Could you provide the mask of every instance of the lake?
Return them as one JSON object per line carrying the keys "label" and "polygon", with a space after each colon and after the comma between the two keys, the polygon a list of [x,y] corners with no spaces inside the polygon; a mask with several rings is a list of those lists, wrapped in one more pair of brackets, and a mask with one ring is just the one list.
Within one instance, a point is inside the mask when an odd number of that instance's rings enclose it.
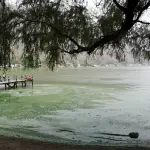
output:
{"label": "lake", "polygon": [[[59,69],[54,72],[49,71],[45,69],[41,69],[24,71],[16,69],[7,73],[11,75],[17,74],[19,75],[26,74],[33,75],[35,82],[33,89],[30,86],[25,89],[20,88],[16,90],[0,91],[0,134],[2,135],[20,137],[29,138],[53,142],[59,142],[75,144],[80,144],[121,145],[132,145],[149,146],[150,136],[150,120],[149,116],[150,112],[150,67],[101,67],[97,68],[66,68]],[[131,132],[139,132],[139,138],[135,140],[128,137],[122,137],[103,135],[100,132],[119,134],[128,134]]]}

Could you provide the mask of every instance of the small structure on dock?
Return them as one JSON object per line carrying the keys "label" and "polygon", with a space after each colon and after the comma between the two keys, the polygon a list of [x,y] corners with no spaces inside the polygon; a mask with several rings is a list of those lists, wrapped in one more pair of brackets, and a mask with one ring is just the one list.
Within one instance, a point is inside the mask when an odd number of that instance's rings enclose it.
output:
{"label": "small structure on dock", "polygon": [[27,82],[31,82],[33,88],[33,75],[32,77],[28,76],[24,76],[24,79],[22,75],[20,79],[16,78],[18,77],[16,76],[12,78],[8,77],[10,76],[6,76],[2,75],[4,76],[0,76],[0,85],[4,85],[5,86],[5,90],[10,89],[14,89],[18,88],[18,86],[22,87],[26,87],[27,86]]}

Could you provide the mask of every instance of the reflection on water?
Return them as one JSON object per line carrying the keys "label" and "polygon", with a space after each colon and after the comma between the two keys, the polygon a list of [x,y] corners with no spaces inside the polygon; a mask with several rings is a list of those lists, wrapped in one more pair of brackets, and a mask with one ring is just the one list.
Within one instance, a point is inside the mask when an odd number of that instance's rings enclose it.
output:
{"label": "reflection on water", "polygon": [[[150,74],[150,68],[143,67],[139,68],[103,68],[63,69],[55,72],[39,71],[38,74],[32,71],[37,84],[33,87],[35,88],[19,89],[0,93],[0,132],[1,134],[18,136],[60,142],[84,143],[93,144],[120,144],[143,145],[148,144],[150,137],[150,121],[149,117],[150,111],[150,100],[149,96],[150,80],[149,76]],[[101,135],[100,132],[127,134],[130,132],[139,132],[140,136],[138,140],[129,139],[128,137],[113,137]]]}

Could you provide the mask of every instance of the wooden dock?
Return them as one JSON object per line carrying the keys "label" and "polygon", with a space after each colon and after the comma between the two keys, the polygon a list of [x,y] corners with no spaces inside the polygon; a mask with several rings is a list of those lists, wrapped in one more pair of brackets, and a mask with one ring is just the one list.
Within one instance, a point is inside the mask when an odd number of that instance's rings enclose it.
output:
{"label": "wooden dock", "polygon": [[10,77],[4,77],[6,78],[2,80],[2,77],[0,77],[0,85],[4,85],[5,86],[5,90],[11,89],[15,89],[19,87],[26,87],[27,86],[27,82],[31,82],[33,88],[33,75],[31,79],[32,80],[26,80],[24,77],[24,80],[22,76],[21,75],[21,79],[17,79],[17,76],[15,80],[13,79],[8,78]]}

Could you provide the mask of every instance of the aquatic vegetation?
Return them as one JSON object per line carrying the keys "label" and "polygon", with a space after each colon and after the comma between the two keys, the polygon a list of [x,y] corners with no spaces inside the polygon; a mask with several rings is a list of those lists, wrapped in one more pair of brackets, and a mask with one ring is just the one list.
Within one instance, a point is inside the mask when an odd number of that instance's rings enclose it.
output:
{"label": "aquatic vegetation", "polygon": [[0,93],[0,103],[3,102],[11,102],[9,101],[13,100],[17,98],[13,96],[10,95],[12,94],[6,93]]}

